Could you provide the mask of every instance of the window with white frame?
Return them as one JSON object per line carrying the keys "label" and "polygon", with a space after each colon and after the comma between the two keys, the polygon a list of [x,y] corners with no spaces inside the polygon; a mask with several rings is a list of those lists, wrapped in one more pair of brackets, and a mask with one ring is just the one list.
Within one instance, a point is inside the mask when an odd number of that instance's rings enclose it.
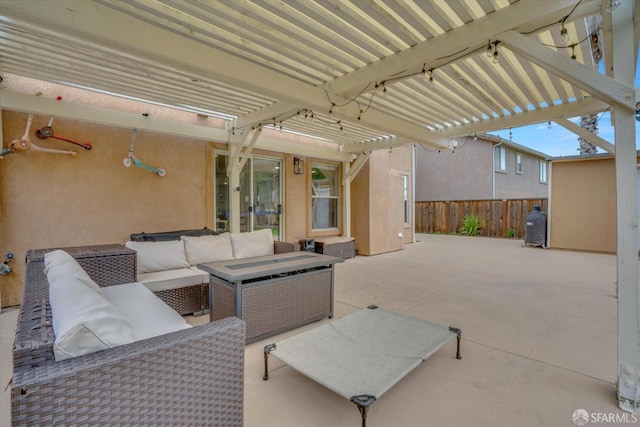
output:
{"label": "window with white frame", "polygon": [[542,160],[540,162],[540,182],[543,183],[547,183],[547,165],[546,161]]}
{"label": "window with white frame", "polygon": [[521,153],[516,153],[516,174],[522,174],[522,157]]}
{"label": "window with white frame", "polygon": [[311,191],[312,195],[312,229],[315,230],[338,228],[339,208],[339,173],[337,166],[319,163],[312,163],[312,187]]}
{"label": "window with white frame", "polygon": [[506,148],[503,146],[496,146],[494,149],[495,171],[506,172],[507,168],[506,163]]}

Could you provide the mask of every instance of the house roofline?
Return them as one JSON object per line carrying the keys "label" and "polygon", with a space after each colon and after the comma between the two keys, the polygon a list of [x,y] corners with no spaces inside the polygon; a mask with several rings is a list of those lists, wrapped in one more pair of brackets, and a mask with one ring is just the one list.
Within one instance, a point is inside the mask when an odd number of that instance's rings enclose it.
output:
{"label": "house roofline", "polygon": [[[603,160],[604,159],[613,159],[616,157],[610,153],[598,153],[596,154],[577,155],[567,156],[563,156],[551,157],[547,159],[552,162],[573,161]],[[640,158],[640,150],[636,150],[636,156]]]}
{"label": "house roofline", "polygon": [[481,133],[476,136],[481,138],[508,146],[517,150],[522,151],[535,156],[547,160],[551,159],[549,155],[530,148],[524,146],[503,138],[499,136],[487,133]]}

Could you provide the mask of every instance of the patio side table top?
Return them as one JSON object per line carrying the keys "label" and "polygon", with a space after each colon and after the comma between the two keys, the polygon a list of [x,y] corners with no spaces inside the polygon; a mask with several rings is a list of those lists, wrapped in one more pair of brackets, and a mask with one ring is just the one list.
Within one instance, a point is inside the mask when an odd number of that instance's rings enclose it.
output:
{"label": "patio side table top", "polygon": [[198,268],[224,280],[231,282],[235,282],[273,275],[288,273],[295,271],[310,269],[323,266],[329,266],[337,263],[344,262],[344,259],[310,252],[292,252],[288,253],[241,259],[211,262],[211,263],[198,264]]}

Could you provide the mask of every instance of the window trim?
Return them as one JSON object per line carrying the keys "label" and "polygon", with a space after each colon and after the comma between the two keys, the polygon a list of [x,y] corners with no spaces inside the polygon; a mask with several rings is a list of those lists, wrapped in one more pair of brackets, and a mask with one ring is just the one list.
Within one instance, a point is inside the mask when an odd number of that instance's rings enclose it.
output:
{"label": "window trim", "polygon": [[543,184],[547,184],[548,182],[548,166],[546,161],[544,160],[540,160],[539,165],[539,175],[540,183]]}
{"label": "window trim", "polygon": [[507,173],[506,149],[506,147],[502,145],[494,146],[494,172]]}
{"label": "window trim", "polygon": [[[339,183],[341,179],[341,169],[339,165],[331,163],[318,161],[313,161],[311,164],[311,170],[309,183],[310,185],[310,206],[309,225],[311,233],[314,235],[322,234],[324,232],[329,232],[333,233],[341,228],[341,208],[342,210],[341,189]],[[313,194],[313,170],[316,165],[326,166],[335,169],[337,176],[336,189],[337,195],[327,196],[319,196]],[[336,227],[318,228],[314,228],[313,219],[313,199],[333,199],[337,200],[337,210]]]}
{"label": "window trim", "polygon": [[409,175],[405,174],[402,174],[403,180],[403,207],[404,211],[403,214],[404,226],[409,228],[411,220],[410,195],[410,182]]}
{"label": "window trim", "polygon": [[516,160],[515,173],[519,175],[523,174],[523,163],[522,158],[523,160],[522,154],[518,152],[516,152]]}

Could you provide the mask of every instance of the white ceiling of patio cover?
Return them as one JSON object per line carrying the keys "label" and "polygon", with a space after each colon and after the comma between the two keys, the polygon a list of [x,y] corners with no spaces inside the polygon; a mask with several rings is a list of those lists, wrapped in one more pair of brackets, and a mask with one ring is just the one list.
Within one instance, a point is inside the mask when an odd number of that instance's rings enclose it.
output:
{"label": "white ceiling of patio cover", "polygon": [[[205,114],[217,114],[235,120],[229,124],[241,129],[271,124],[343,145],[346,151],[356,152],[411,142],[442,146],[452,137],[515,126],[587,110],[602,109],[603,104],[585,103],[590,94],[527,60],[498,43],[499,63],[495,65],[486,54],[487,43],[511,28],[546,45],[561,46],[558,22],[571,12],[565,23],[573,42],[587,38],[584,16],[601,10],[600,1],[554,0],[441,0],[419,1],[385,0],[321,1],[221,0],[212,1],[184,0],[0,0],[0,65],[2,72],[78,87],[118,94]],[[576,62],[592,65],[588,41],[575,48]],[[547,47],[569,57],[572,49]],[[314,113],[315,120],[304,120],[305,109]],[[433,83],[420,71],[432,69]]]}

